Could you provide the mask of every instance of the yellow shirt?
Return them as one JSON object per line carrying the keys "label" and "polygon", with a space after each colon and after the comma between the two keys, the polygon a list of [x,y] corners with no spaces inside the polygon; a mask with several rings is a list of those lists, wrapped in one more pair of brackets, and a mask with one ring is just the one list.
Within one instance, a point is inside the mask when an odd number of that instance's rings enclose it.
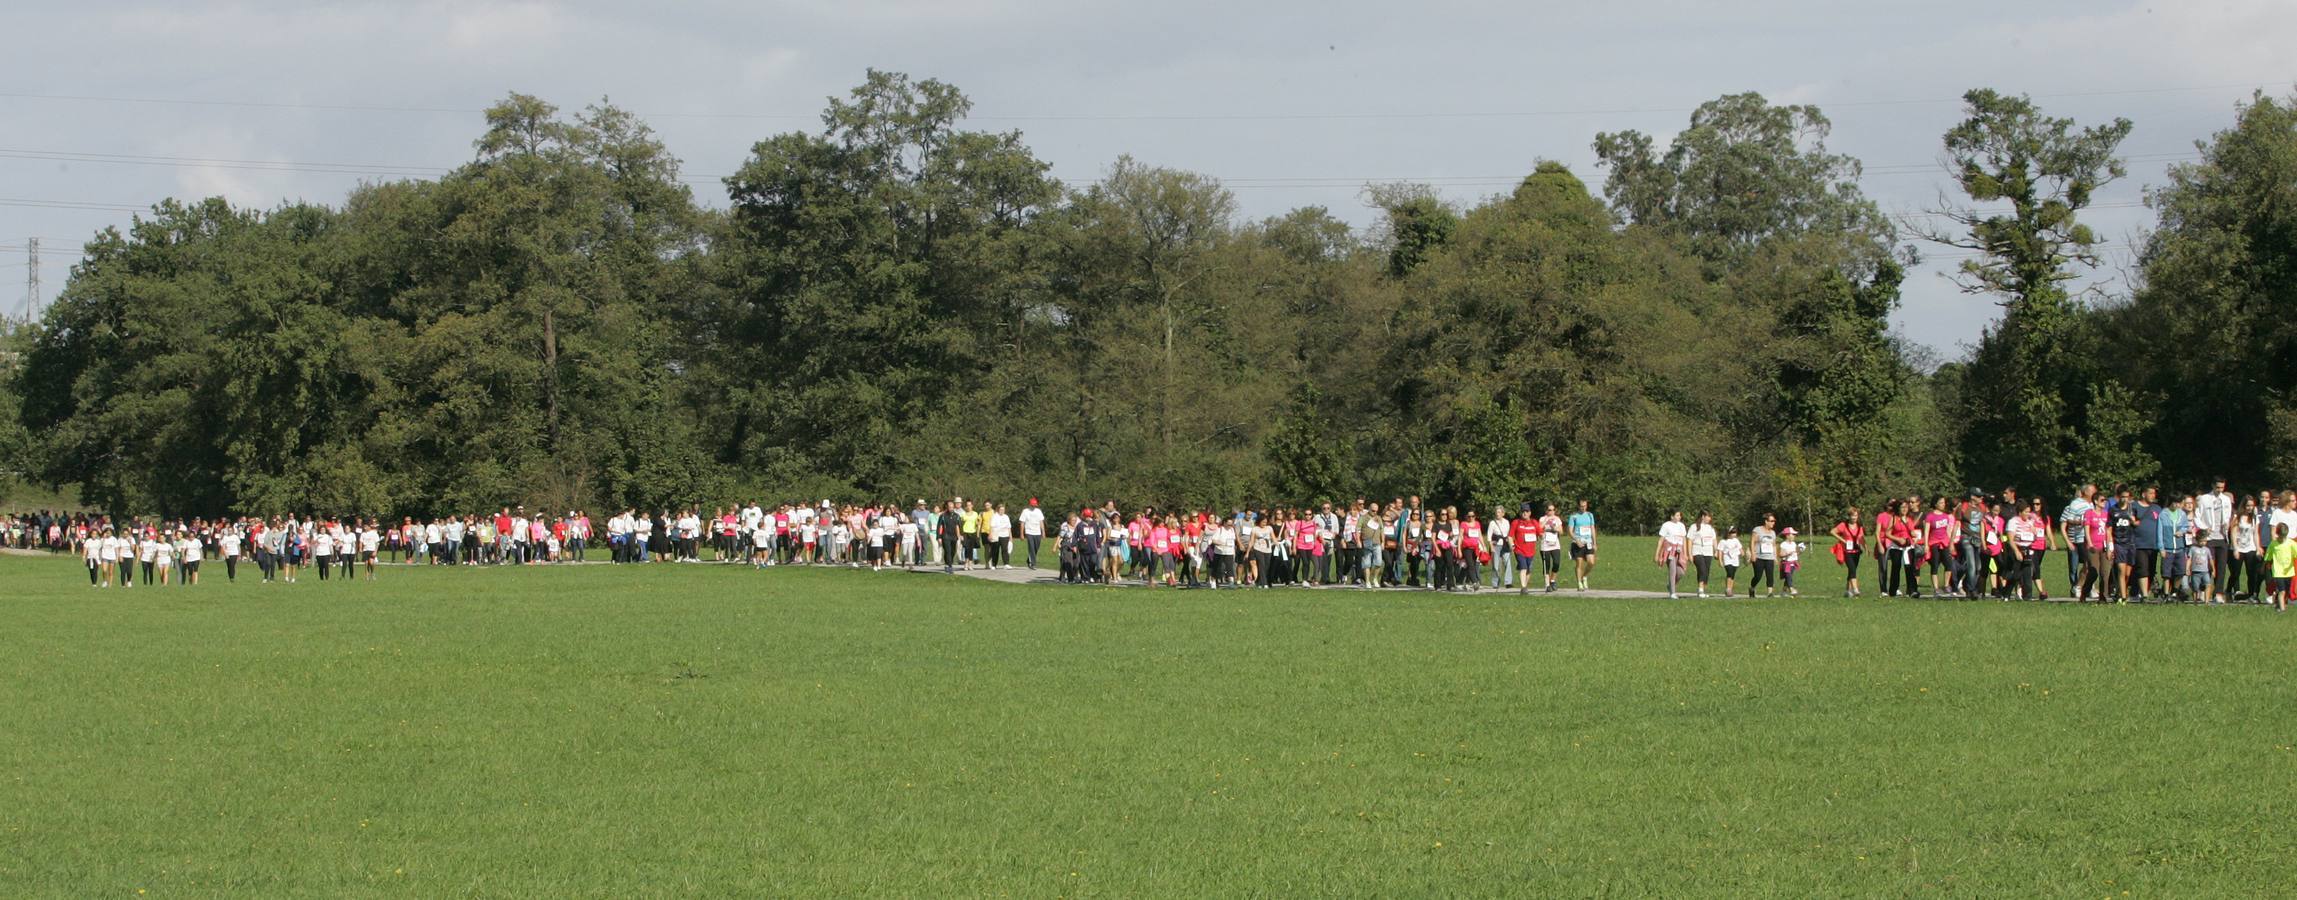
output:
{"label": "yellow shirt", "polygon": [[980,532],[979,526],[981,518],[977,512],[970,510],[960,511],[961,523],[960,532],[968,534]]}
{"label": "yellow shirt", "polygon": [[2271,566],[2271,577],[2284,579],[2297,577],[2297,538],[2290,538],[2272,547],[2267,553]]}

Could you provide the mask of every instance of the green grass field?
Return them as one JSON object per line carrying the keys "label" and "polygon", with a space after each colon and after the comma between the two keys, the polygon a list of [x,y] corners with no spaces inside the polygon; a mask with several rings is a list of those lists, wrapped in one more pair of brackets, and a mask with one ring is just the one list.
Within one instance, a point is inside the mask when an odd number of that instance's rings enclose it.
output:
{"label": "green grass field", "polygon": [[[1714,602],[1348,592],[1170,592],[1004,585],[924,575],[679,566],[463,571],[389,569],[380,583],[231,584],[93,591],[74,561],[0,557],[0,896],[680,895],[1111,896],[1298,895],[1845,895],[2180,896],[2297,893],[2297,765],[2290,619],[2260,610],[1852,600]],[[1611,555],[1613,582],[1654,579],[1647,552]]]}

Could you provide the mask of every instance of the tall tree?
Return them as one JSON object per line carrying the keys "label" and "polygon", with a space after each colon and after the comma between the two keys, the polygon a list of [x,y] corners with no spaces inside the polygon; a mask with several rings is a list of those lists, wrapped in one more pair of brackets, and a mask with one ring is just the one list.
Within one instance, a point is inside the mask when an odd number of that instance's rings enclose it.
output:
{"label": "tall tree", "polygon": [[2119,321],[2111,339],[2175,348],[2175,353],[2139,355],[2135,381],[2154,397],[2174,398],[2148,417],[2168,475],[2197,486],[2220,474],[2240,484],[2297,483],[2297,380],[2297,99],[2277,99],[2258,94],[2239,108],[2234,126],[2198,143],[2200,160],[2171,167],[2168,184],[2149,196],[2161,224],[2148,238],[2141,259],[2141,284],[2129,306],[2114,312]]}
{"label": "tall tree", "polygon": [[1601,165],[1609,169],[1603,191],[1614,209],[1629,222],[1685,237],[1692,253],[1725,270],[1745,261],[1767,242],[1822,234],[1849,249],[1839,263],[1847,270],[1867,274],[1888,257],[1896,231],[1857,184],[1862,167],[1856,158],[1830,152],[1825,143],[1832,125],[1816,106],[1773,106],[1759,94],[1750,92],[1721,97],[1701,105],[1661,155],[1653,138],[1636,130],[1598,134],[1593,145]]}
{"label": "tall tree", "polygon": [[820,134],[786,133],[761,142],[727,185],[734,206],[720,249],[730,257],[720,265],[731,286],[709,318],[716,345],[706,369],[720,403],[711,420],[720,459],[786,479],[817,472],[846,472],[861,487],[891,487],[907,466],[919,423],[952,410],[1024,324],[1033,272],[1020,265],[1029,222],[1058,197],[1058,187],[1014,133],[969,132],[958,127],[971,102],[946,83],[873,70],[846,98],[831,98]]}
{"label": "tall tree", "polygon": [[2027,98],[1978,88],[1964,95],[1967,117],[1943,135],[1949,170],[1966,200],[1942,203],[1933,212],[1950,225],[1921,227],[1922,238],[1969,253],[1958,266],[1957,284],[1966,292],[1992,294],[2004,308],[2004,317],[1984,334],[1963,391],[1964,463],[1977,479],[2053,490],[2078,480],[2071,454],[2083,431],[2088,382],[2099,376],[2070,351],[2080,305],[2067,285],[2098,264],[2096,234],[2077,218],[2099,189],[2127,173],[2115,150],[2133,127],[2127,118],[2083,129],[2070,119],[2047,116]]}

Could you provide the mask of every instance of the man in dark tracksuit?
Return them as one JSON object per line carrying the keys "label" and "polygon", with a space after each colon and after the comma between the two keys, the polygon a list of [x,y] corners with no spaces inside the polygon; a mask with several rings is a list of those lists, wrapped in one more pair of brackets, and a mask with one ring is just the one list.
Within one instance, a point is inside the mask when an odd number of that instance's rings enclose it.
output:
{"label": "man in dark tracksuit", "polygon": [[961,536],[962,517],[954,503],[944,505],[935,523],[937,537],[941,543],[943,560],[945,564],[945,573],[954,573],[958,557],[958,549]]}
{"label": "man in dark tracksuit", "polygon": [[1095,512],[1087,509],[1074,530],[1073,539],[1081,581],[1101,581],[1103,576],[1100,560],[1103,528]]}

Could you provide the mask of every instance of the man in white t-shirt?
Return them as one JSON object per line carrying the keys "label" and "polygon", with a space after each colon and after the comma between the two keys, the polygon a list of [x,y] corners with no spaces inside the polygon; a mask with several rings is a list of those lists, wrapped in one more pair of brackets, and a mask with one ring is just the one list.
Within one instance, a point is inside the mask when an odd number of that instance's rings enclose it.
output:
{"label": "man in white t-shirt", "polygon": [[1031,570],[1036,570],[1040,544],[1044,536],[1044,515],[1036,498],[1032,497],[1028,505],[1019,515],[1021,530],[1026,545],[1027,559],[1027,567]]}

